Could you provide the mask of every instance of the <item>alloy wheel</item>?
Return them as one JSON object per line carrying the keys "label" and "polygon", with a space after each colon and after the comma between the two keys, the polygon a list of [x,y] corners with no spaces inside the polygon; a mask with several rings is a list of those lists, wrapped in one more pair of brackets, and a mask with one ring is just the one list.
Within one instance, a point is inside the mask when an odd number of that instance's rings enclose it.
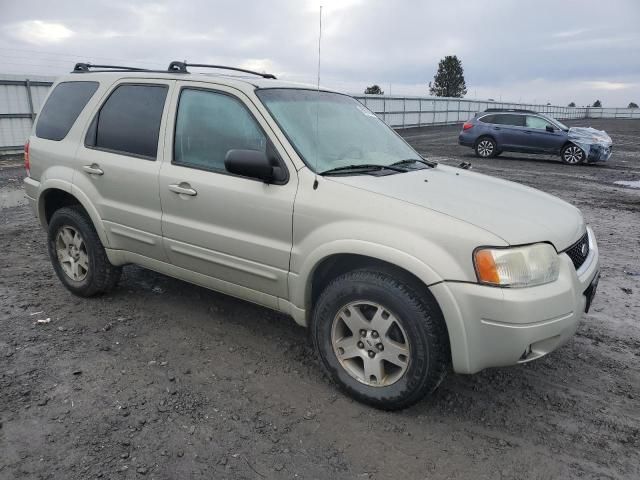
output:
{"label": "alloy wheel", "polygon": [[408,338],[398,317],[378,303],[367,301],[357,301],[348,304],[341,308],[333,320],[331,338],[334,353],[340,364],[348,374],[363,384],[374,387],[386,387],[396,382],[406,374],[410,358],[410,347]]}
{"label": "alloy wheel", "polygon": [[574,164],[579,163],[583,160],[584,154],[583,150],[576,146],[570,146],[565,149],[564,153],[563,158],[566,163]]}
{"label": "alloy wheel", "polygon": [[494,146],[492,142],[489,140],[483,140],[478,144],[477,148],[478,154],[482,157],[490,157],[494,150]]}
{"label": "alloy wheel", "polygon": [[59,229],[55,239],[55,248],[59,264],[66,275],[73,281],[79,282],[85,279],[89,270],[89,261],[86,246],[80,233],[73,227],[66,225]]}

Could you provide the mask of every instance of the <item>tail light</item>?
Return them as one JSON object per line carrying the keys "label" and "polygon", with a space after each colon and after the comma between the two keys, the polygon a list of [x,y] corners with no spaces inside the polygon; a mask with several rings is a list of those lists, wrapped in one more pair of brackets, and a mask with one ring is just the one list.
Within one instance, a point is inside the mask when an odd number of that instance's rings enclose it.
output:
{"label": "tail light", "polygon": [[463,131],[465,131],[471,129],[473,126],[473,124],[469,122],[465,122],[463,125]]}
{"label": "tail light", "polygon": [[24,163],[27,176],[30,176],[30,164],[29,145],[29,141],[27,140],[24,147]]}

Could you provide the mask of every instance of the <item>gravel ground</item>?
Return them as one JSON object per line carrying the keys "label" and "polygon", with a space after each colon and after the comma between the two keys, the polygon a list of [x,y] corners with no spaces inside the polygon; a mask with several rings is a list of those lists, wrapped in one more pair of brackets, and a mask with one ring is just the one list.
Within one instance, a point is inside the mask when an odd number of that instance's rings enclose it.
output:
{"label": "gravel ground", "polygon": [[305,330],[277,313],[136,267],[127,267],[117,290],[107,296],[87,300],[71,296],[56,279],[45,251],[45,236],[22,199],[20,180],[23,173],[10,158],[0,163],[0,479],[267,478],[398,478],[541,479],[564,478],[640,478],[640,191],[614,185],[615,180],[640,180],[640,121],[571,122],[606,129],[615,141],[615,153],[607,165],[569,167],[552,158],[508,155],[481,161],[456,143],[458,127],[412,129],[402,133],[423,154],[448,164],[471,161],[475,170],[530,185],[566,199],[581,208],[596,233],[601,248],[602,276],[596,301],[572,341],[558,351],[530,364],[485,371],[474,376],[450,375],[432,397],[407,410],[390,414],[365,407],[340,394],[325,378],[310,349]]}

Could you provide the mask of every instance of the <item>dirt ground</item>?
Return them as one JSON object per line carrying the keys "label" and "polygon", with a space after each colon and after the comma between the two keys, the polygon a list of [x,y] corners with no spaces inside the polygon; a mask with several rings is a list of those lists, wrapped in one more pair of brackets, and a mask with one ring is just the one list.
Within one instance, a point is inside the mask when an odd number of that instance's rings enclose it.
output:
{"label": "dirt ground", "polygon": [[[337,391],[324,376],[310,349],[305,330],[280,314],[133,266],[126,269],[117,291],[97,299],[80,299],[67,292],[55,277],[45,250],[45,237],[20,193],[23,171],[11,158],[0,163],[0,478],[7,479],[260,478],[343,479],[473,479],[640,478],[640,190],[614,185],[617,180],[640,180],[640,121],[592,121],[571,122],[607,129],[616,144],[613,156],[607,165],[570,167],[553,158],[506,155],[481,161],[456,143],[459,126],[405,130],[404,135],[421,153],[450,165],[471,160],[474,170],[523,183],[562,197],[581,208],[596,234],[601,249],[602,277],[594,305],[570,343],[546,357],[526,365],[485,371],[474,376],[450,375],[434,395],[406,411],[387,413],[360,405]],[[50,324],[35,323],[50,317]]]}

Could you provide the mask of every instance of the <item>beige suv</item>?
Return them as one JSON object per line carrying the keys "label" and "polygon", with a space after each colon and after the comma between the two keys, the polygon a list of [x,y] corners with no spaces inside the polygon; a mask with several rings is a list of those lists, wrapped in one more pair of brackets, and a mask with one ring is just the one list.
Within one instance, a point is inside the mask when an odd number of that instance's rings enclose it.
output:
{"label": "beige suv", "polygon": [[594,236],[577,209],[563,201],[527,187],[426,160],[359,102],[340,93],[278,81],[271,75],[233,69],[225,75],[189,74],[187,63],[173,62],[167,72],[82,64],[54,84],[25,148],[26,190],[29,201],[48,234],[48,246],[53,266],[62,283],[76,295],[93,296],[115,287],[123,265],[132,263],[292,315],[297,323],[309,327],[314,346],[330,377],[353,397],[380,408],[393,409],[407,407],[437,387],[450,367],[457,373],[473,373],[486,368],[527,362],[551,352],[570,338],[594,294],[598,278],[598,251]]}

